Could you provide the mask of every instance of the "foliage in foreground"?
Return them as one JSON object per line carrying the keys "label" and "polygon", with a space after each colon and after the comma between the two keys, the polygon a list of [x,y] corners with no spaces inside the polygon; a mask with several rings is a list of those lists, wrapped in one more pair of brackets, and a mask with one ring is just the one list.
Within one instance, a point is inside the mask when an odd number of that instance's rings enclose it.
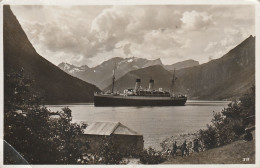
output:
{"label": "foliage in foreground", "polygon": [[116,145],[111,137],[104,137],[106,138],[102,139],[102,145],[97,149],[95,153],[83,153],[83,155],[82,159],[79,159],[78,162],[80,164],[125,164],[123,161],[123,156],[118,149],[117,143]]}
{"label": "foliage in foreground", "polygon": [[245,133],[245,128],[249,126],[255,126],[255,86],[252,86],[250,90],[239,99],[239,101],[234,101],[229,104],[227,108],[223,109],[222,112],[218,112],[213,114],[212,125],[207,125],[207,129],[199,131],[200,140],[203,142],[205,149],[209,149],[224,145],[234,141],[238,139],[241,135]]}
{"label": "foliage in foreground", "polygon": [[[10,74],[5,74],[5,91],[4,122],[4,139],[10,144],[31,164],[121,164],[122,157],[116,149],[116,145],[109,139],[104,140],[103,146],[94,154],[86,154],[81,151],[81,146],[86,145],[76,138],[75,137],[82,132],[84,125],[81,126],[71,122],[72,120],[71,110],[68,108],[63,108],[62,111],[52,112],[42,105],[42,98],[33,85],[33,81],[28,77],[25,76],[23,70],[19,72],[14,72]],[[5,154],[4,163],[7,164],[13,164],[12,158],[7,158]]]}
{"label": "foliage in foreground", "polygon": [[167,159],[166,158],[162,153],[162,152],[157,151],[153,149],[150,146],[148,149],[144,149],[142,153],[140,155],[140,160],[142,164],[158,164],[163,162]]}
{"label": "foliage in foreground", "polygon": [[[54,112],[49,111],[46,107],[40,105],[41,103],[41,99],[38,93],[33,88],[33,81],[24,76],[23,70],[21,72],[9,74],[5,76],[5,96],[4,119],[4,139],[9,143],[31,164],[46,164],[75,163],[80,156],[80,152],[78,150],[78,144],[74,142],[74,137],[78,134],[82,132],[82,128],[78,125],[71,122],[72,118],[71,114],[71,110],[67,108],[63,108],[62,111]],[[11,164],[9,158],[5,158],[5,164]]]}

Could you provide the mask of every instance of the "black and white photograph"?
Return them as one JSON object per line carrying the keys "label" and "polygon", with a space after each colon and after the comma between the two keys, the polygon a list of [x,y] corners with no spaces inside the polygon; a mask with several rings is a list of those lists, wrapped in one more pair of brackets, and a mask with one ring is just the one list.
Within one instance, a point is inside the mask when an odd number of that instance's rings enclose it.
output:
{"label": "black and white photograph", "polygon": [[19,167],[25,165],[30,167],[52,165],[63,167],[70,165],[86,167],[96,165],[102,166],[109,165],[140,167],[147,165],[164,167],[206,165],[219,167],[236,165],[237,167],[250,166],[254,168],[259,167],[259,157],[257,157],[257,103],[257,54],[257,38],[259,1],[248,0],[228,1],[228,3],[213,1],[155,1],[139,3],[132,1],[99,1],[95,3],[91,1],[65,1],[34,1],[1,1],[2,31],[1,44],[1,110],[1,134],[0,167]]}

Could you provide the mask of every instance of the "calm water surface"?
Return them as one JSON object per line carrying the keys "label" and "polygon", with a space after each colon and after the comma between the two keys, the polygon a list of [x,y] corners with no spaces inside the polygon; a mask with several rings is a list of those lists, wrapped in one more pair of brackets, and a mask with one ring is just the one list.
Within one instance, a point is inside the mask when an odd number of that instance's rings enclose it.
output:
{"label": "calm water surface", "polygon": [[190,133],[198,131],[200,129],[206,128],[206,124],[208,124],[211,122],[213,111],[220,112],[225,106],[226,108],[229,102],[225,101],[194,101],[188,100],[185,106],[157,107],[96,107],[92,104],[81,104],[59,105],[49,105],[48,108],[54,111],[61,110],[62,107],[68,106],[72,111],[73,120],[76,121],[80,120],[84,120],[92,122],[97,121],[109,121],[116,122],[118,121],[130,128],[136,131],[144,136],[144,142],[145,148],[150,146],[157,149],[160,149],[160,143],[167,138],[173,136],[183,133]]}

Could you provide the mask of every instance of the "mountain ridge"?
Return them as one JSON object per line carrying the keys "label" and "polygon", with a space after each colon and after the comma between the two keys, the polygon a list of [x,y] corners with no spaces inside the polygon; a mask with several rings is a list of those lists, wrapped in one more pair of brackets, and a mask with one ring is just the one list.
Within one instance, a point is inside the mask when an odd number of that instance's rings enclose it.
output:
{"label": "mountain ridge", "polygon": [[[191,95],[196,98],[205,99],[229,99],[233,97],[238,97],[248,90],[251,86],[255,84],[255,37],[250,36],[228,52],[222,57],[201,65],[177,71],[177,75],[182,76],[182,77],[177,83],[177,88],[181,91]],[[187,84],[193,80],[196,85],[201,87],[195,87],[189,84]],[[211,82],[215,83],[212,86]]]}
{"label": "mountain ridge", "polygon": [[161,60],[160,58],[152,60],[145,59],[143,58],[133,57],[125,58],[119,57],[116,57],[109,59],[94,67],[86,69],[83,69],[79,67],[72,65],[68,68],[65,67],[65,63],[62,63],[58,65],[59,68],[72,75],[90,83],[94,84],[98,86],[102,89],[106,88],[107,86],[111,84],[112,73],[116,63],[117,70],[116,71],[116,78],[120,78],[128,72],[134,70],[147,67],[156,65],[160,65],[164,67],[167,66],[170,68],[172,67],[176,67],[178,69],[185,68],[190,66],[194,66],[198,64],[198,62],[193,60],[186,61],[180,62],[170,65],[164,65]]}
{"label": "mountain ridge", "polygon": [[35,86],[37,86],[37,89],[41,90],[45,97],[45,102],[51,104],[63,103],[84,102],[88,102],[93,101],[93,93],[100,90],[96,86],[87,83],[75,77],[69,75],[47,60],[38,54],[26,35],[18,21],[8,5],[4,5],[3,29],[4,33],[3,35],[4,39],[4,73],[6,74],[23,69],[25,74],[30,76],[35,82]]}
{"label": "mountain ridge", "polygon": [[[220,58],[210,61],[210,62],[195,66],[176,70],[176,74],[177,78],[175,85],[175,92],[180,93],[187,94],[190,99],[219,100],[230,99],[238,97],[248,90],[251,86],[255,84],[255,38],[252,36],[250,36],[242,42]],[[115,89],[119,91],[123,91],[125,89],[134,87],[135,79],[140,77],[142,81],[142,87],[146,88],[148,85],[149,78],[153,78],[155,81],[155,89],[158,89],[160,87],[168,90],[171,82],[172,76],[173,71],[167,73],[163,67],[159,68],[156,66],[154,66],[136,70],[128,72],[126,75],[118,79],[115,83]],[[105,90],[110,90],[111,86],[110,84]]]}
{"label": "mountain ridge", "polygon": [[199,62],[191,59],[190,59],[183,61],[179,62],[169,65],[164,65],[164,68],[170,71],[176,69],[174,70],[184,69],[182,68],[187,68],[195,66],[200,65]]}
{"label": "mountain ridge", "polygon": [[[164,88],[164,90],[169,90],[171,85],[172,75],[172,73],[163,68],[161,65],[153,65],[155,66],[151,66],[135,70],[129,72],[125,75],[117,80],[115,83],[115,90],[118,91],[123,92],[124,89],[130,88],[134,88],[135,84],[135,79],[140,78],[141,80],[141,87],[145,89],[148,87],[150,79],[154,79],[154,86],[153,88],[157,90],[160,88]],[[111,85],[108,86],[108,87],[104,89],[106,91],[111,90]]]}

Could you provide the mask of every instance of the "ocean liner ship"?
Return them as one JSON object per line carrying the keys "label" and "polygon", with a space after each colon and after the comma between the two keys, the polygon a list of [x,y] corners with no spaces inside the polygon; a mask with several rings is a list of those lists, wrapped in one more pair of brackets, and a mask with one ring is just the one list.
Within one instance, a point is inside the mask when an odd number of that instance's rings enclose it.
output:
{"label": "ocean liner ship", "polygon": [[179,94],[177,95],[176,96],[173,92],[173,88],[175,81],[177,78],[175,76],[175,72],[174,72],[170,91],[164,91],[160,87],[158,91],[153,89],[154,84],[154,80],[152,78],[149,82],[149,88],[145,90],[146,89],[142,89],[141,84],[141,79],[136,79],[135,89],[125,89],[123,93],[121,94],[117,92],[114,92],[115,78],[115,69],[113,70],[112,87],[112,91],[109,93],[94,93],[94,105],[97,106],[151,106],[184,106],[187,100],[187,96]]}

